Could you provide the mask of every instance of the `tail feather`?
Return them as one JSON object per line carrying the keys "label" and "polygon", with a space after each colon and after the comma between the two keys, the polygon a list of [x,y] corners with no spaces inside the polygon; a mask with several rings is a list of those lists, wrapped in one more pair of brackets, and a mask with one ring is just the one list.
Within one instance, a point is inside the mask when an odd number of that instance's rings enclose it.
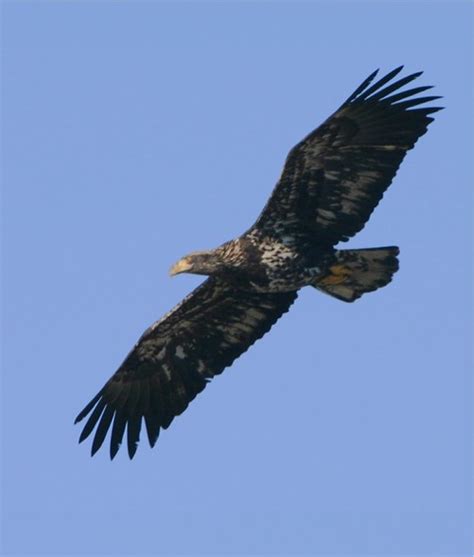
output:
{"label": "tail feather", "polygon": [[353,250],[337,250],[335,254],[335,261],[329,269],[329,273],[315,282],[312,286],[342,301],[353,302],[364,294],[375,290],[388,284],[399,267],[397,256],[400,248],[393,246],[388,247]]}

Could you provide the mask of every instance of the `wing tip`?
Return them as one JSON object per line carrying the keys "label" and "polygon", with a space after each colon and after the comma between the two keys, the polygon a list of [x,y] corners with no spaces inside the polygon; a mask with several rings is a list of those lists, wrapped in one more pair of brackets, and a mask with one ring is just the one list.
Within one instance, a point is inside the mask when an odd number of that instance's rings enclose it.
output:
{"label": "wing tip", "polygon": [[80,444],[87,439],[88,435],[85,434],[85,430],[83,429],[80,435],[78,442]]}
{"label": "wing tip", "polygon": [[74,421],[74,424],[76,424],[83,420],[93,409],[96,405],[102,396],[103,392],[103,388],[79,413],[76,417]]}
{"label": "wing tip", "polygon": [[[377,73],[375,72],[361,84],[347,100],[343,105],[359,101],[389,101],[391,97],[387,97],[393,92],[399,90],[407,84],[421,76],[424,72],[421,70],[410,74],[397,80],[392,80],[404,69],[404,65],[400,65],[386,74],[372,85],[371,82]],[[410,91],[403,91],[395,95],[393,101],[397,97],[403,98],[408,95]],[[418,88],[418,92],[432,88],[434,87],[432,85]]]}
{"label": "wing tip", "polygon": [[370,84],[379,72],[381,68],[378,68],[372,72],[354,91],[345,101],[342,106],[344,106],[350,103],[360,95]]}
{"label": "wing tip", "polygon": [[130,460],[132,460],[134,457],[138,448],[138,442],[136,442],[132,445],[128,444],[128,455]]}
{"label": "wing tip", "polygon": [[102,444],[103,443],[101,443],[97,445],[94,442],[91,447],[90,456],[93,457],[97,452],[100,448]]}
{"label": "wing tip", "polygon": [[380,70],[380,68],[376,68],[368,77],[367,80],[368,80],[372,81],[378,74]]}
{"label": "wing tip", "polygon": [[432,122],[433,118],[429,119],[427,115],[434,113],[445,108],[444,106],[427,106],[423,103],[427,103],[444,97],[440,95],[436,95],[421,97],[417,95],[424,91],[434,88],[434,85],[420,86],[412,88],[405,88],[406,85],[421,76],[424,72],[421,70],[395,80],[392,79],[399,74],[405,65],[400,65],[372,84],[370,83],[376,73],[374,72],[366,79],[342,105],[339,110],[351,106],[362,106],[366,104],[371,104],[383,106],[389,106],[409,114],[423,116],[427,119],[428,124]]}

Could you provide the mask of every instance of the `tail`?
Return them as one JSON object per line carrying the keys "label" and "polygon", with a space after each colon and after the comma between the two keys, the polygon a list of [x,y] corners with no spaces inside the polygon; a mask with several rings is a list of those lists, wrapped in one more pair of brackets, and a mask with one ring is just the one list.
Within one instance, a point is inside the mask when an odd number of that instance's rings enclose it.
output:
{"label": "tail", "polygon": [[314,287],[340,300],[347,302],[353,302],[364,294],[375,290],[388,284],[399,267],[397,256],[399,252],[399,247],[388,247],[353,250],[336,250],[334,263],[330,266],[328,274],[314,283]]}

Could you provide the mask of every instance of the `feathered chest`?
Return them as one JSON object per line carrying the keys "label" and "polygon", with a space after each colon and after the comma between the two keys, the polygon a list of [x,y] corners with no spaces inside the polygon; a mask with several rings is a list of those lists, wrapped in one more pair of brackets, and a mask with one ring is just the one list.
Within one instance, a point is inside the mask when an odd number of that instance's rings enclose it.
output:
{"label": "feathered chest", "polygon": [[315,253],[277,239],[269,238],[259,238],[258,241],[243,241],[240,246],[242,250],[239,268],[240,287],[264,293],[293,291],[309,284],[314,277],[324,272],[332,257],[331,253]]}

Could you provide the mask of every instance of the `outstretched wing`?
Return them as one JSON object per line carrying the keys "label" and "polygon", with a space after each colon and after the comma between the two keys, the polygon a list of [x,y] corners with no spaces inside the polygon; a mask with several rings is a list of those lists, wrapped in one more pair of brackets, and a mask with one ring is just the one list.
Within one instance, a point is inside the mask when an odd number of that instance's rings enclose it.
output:
{"label": "outstretched wing", "polygon": [[212,377],[220,373],[251,345],[265,334],[283,313],[287,311],[297,296],[296,292],[265,294],[233,290],[229,285],[209,277],[169,313],[150,327],[143,335],[117,371],[94,398],[76,418],[76,423],[90,414],[80,437],[80,443],[96,429],[92,445],[92,455],[101,447],[108,431],[111,427],[110,456],[114,458],[122,441],[126,426],[129,457],[133,458],[136,451],[143,418],[145,423],[150,445],[154,446],[161,428],[167,428],[175,416],[181,414]]}
{"label": "outstretched wing", "polygon": [[369,76],[331,117],[292,149],[289,153],[280,179],[254,227],[270,233],[288,236],[304,234],[318,244],[331,245],[346,240],[361,230],[393,179],[406,153],[426,131],[429,124],[433,119],[428,115],[442,109],[438,107],[411,108],[441,97],[437,96],[413,97],[432,87],[425,86],[399,91],[405,85],[417,78],[422,72],[415,73],[388,84],[401,70],[403,66],[394,70],[371,86],[377,71]]}

